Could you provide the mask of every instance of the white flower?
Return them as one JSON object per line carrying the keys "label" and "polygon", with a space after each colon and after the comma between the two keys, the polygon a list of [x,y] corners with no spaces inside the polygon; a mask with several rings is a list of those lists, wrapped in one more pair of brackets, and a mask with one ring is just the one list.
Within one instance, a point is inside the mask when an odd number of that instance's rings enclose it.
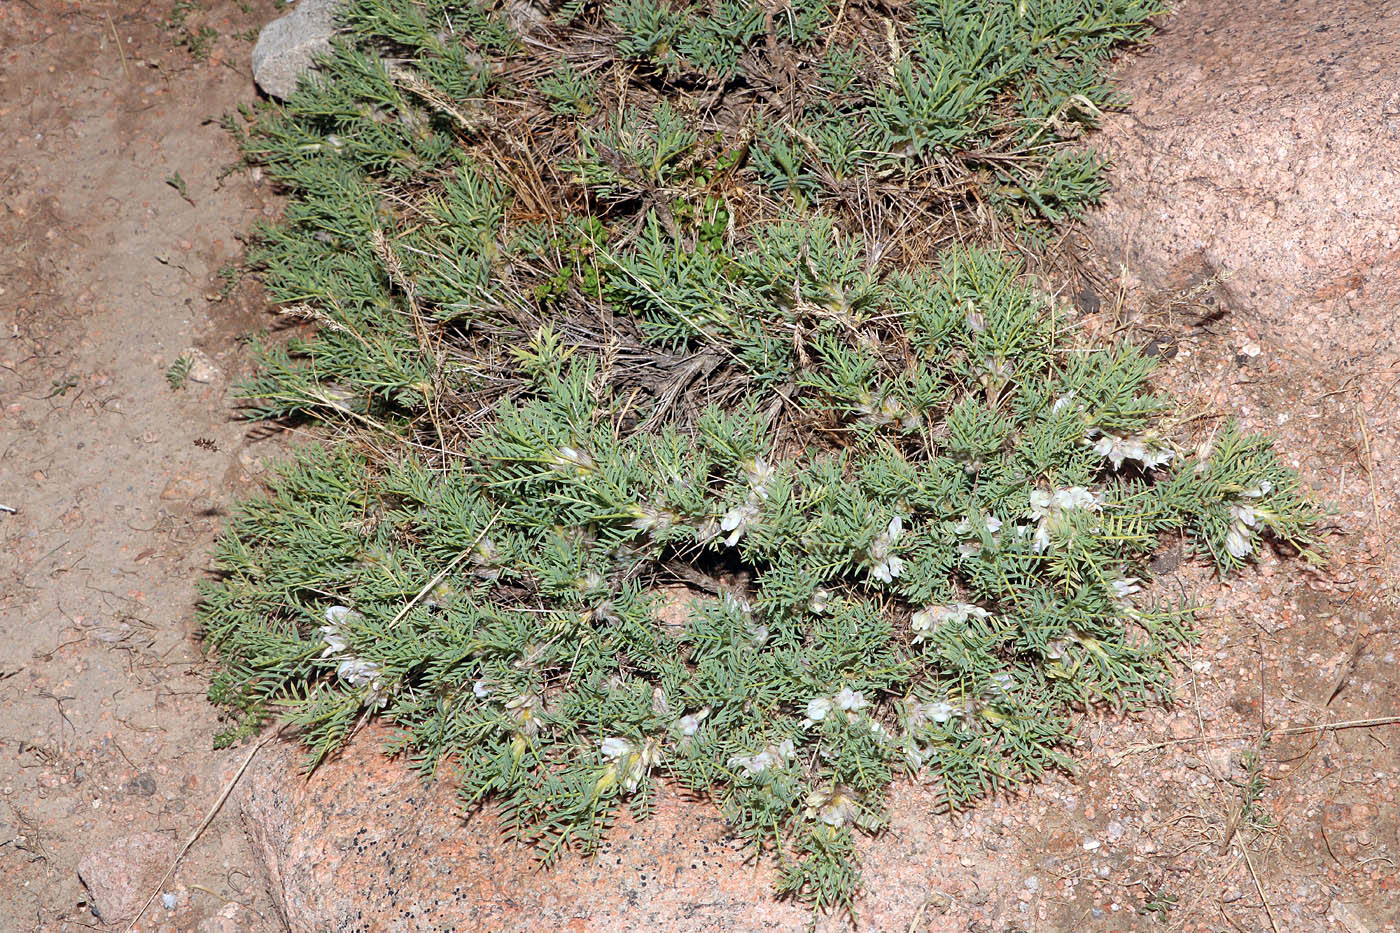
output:
{"label": "white flower", "polygon": [[624,789],[629,792],[635,791],[647,773],[661,759],[660,746],[653,740],[649,739],[640,747],[625,739],[618,737],[611,737],[601,742],[601,752],[604,758],[614,762],[612,772],[621,782]]}
{"label": "white flower", "polygon": [[1148,447],[1145,456],[1139,458],[1144,469],[1153,469],[1171,462],[1175,456],[1175,452],[1169,448],[1161,447]]}
{"label": "white flower", "polygon": [[1273,487],[1272,483],[1267,480],[1262,480],[1254,487],[1244,490],[1240,495],[1250,498],[1260,498],[1272,491]]}
{"label": "white flower", "polygon": [[1038,489],[1030,491],[1028,516],[1038,522],[1033,539],[1033,550],[1040,554],[1050,546],[1052,531],[1062,523],[1065,513],[1071,510],[1096,510],[1102,507],[1099,501],[1086,487],[1075,486],[1056,489],[1052,492]]}
{"label": "white flower", "polygon": [[[1237,559],[1241,559],[1253,551],[1254,547],[1252,530],[1258,526],[1260,518],[1259,512],[1251,505],[1236,503],[1229,506],[1232,523],[1225,540],[1225,545],[1228,552]],[[1272,486],[1265,480],[1256,488],[1243,493],[1254,498],[1258,498],[1270,491]]]}
{"label": "white flower", "polygon": [[1072,391],[1057,398],[1053,404],[1051,410],[1053,414],[1057,414],[1071,404],[1075,399],[1075,393]]}
{"label": "white flower", "polygon": [[968,299],[965,309],[965,320],[969,329],[976,333],[983,333],[986,329],[986,324],[984,316],[978,311],[972,299]]}
{"label": "white flower", "polygon": [[338,626],[345,623],[359,618],[358,614],[348,607],[339,605],[335,605],[327,608],[325,612],[325,617],[329,626]]}
{"label": "white flower", "polygon": [[1115,469],[1119,469],[1124,459],[1132,458],[1132,453],[1124,439],[1104,433],[1093,446],[1094,452],[1099,455],[1107,458],[1112,462]]}
{"label": "white flower", "polygon": [[684,715],[676,722],[675,727],[682,736],[689,737],[695,735],[699,728],[701,723],[710,714],[710,707],[705,707],[695,713]]}
{"label": "white flower", "polygon": [[952,717],[955,711],[954,707],[946,701],[938,701],[923,705],[922,714],[928,719],[941,725],[947,723]]}
{"label": "white flower", "polygon": [[[776,472],[776,468],[767,463],[763,458],[756,458],[741,465],[750,487],[743,503],[730,508],[722,517],[719,523],[719,531],[728,532],[725,542],[726,546],[734,547],[749,527],[758,520],[762,504],[768,499],[770,482]],[[701,528],[702,541],[709,529]]]}
{"label": "white flower", "polygon": [[490,697],[492,692],[486,684],[484,680],[477,680],[473,686],[473,694],[480,699],[486,699]]}
{"label": "white flower", "polygon": [[[1169,463],[1174,457],[1174,452],[1164,447],[1155,439],[1139,436],[1124,438],[1103,432],[1093,446],[1095,452],[1111,461],[1115,470],[1120,469],[1124,460],[1130,459],[1139,461],[1146,470]],[[1097,429],[1093,429],[1090,433],[1091,440]]]}
{"label": "white flower", "polygon": [[337,669],[338,675],[353,687],[358,688],[365,687],[380,677],[381,667],[377,663],[355,658],[350,658],[341,661]]}
{"label": "white flower", "polygon": [[914,633],[913,643],[921,643],[946,617],[948,607],[939,606],[937,607],[929,607],[915,612],[911,619],[911,628]]}
{"label": "white flower", "polygon": [[760,501],[752,492],[743,504],[731,508],[722,518],[720,522],[720,530],[729,533],[725,540],[725,545],[733,548],[747,530],[749,525],[758,519],[760,512]]}
{"label": "white flower", "polygon": [[745,633],[754,647],[760,647],[764,645],[768,639],[769,635],[769,630],[768,626],[751,622],[745,625]]}
{"label": "white flower", "polygon": [[764,750],[752,755],[741,755],[731,756],[727,762],[729,767],[741,769],[747,777],[755,777],[772,768],[786,767],[795,754],[795,746],[790,738],[778,744],[767,746]]}
{"label": "white flower", "polygon": [[1256,526],[1258,518],[1258,514],[1254,508],[1250,506],[1241,504],[1230,505],[1230,511],[1233,518],[1236,522],[1252,528]]}
{"label": "white flower", "polygon": [[898,422],[904,428],[912,428],[919,424],[918,414],[908,410],[898,398],[892,395],[882,396],[877,403],[867,392],[855,404],[854,409],[861,419],[876,426],[883,426]]}
{"label": "white flower", "polygon": [[852,690],[848,687],[843,689],[833,698],[836,708],[849,712],[856,712],[866,707],[868,702],[861,692]]}
{"label": "white flower", "polygon": [[824,720],[826,716],[830,713],[833,707],[833,703],[831,699],[823,697],[820,697],[810,700],[806,709],[806,717],[809,722],[818,722]]}
{"label": "white flower", "polygon": [[558,449],[549,462],[551,468],[560,470],[572,467],[584,472],[592,472],[595,468],[595,464],[588,452],[569,446],[565,446]]}
{"label": "white flower", "polygon": [[764,458],[758,457],[746,462],[742,466],[747,480],[753,493],[760,499],[766,500],[768,496],[768,486],[776,473],[776,468],[768,463]]}
{"label": "white flower", "polygon": [[1119,577],[1110,581],[1110,584],[1117,599],[1124,599],[1128,596],[1141,592],[1140,579],[1133,577]]}
{"label": "white flower", "polygon": [[[971,536],[972,540],[965,540],[958,545],[958,552],[964,556],[974,556],[981,553],[984,547],[980,531],[973,523],[971,519],[967,519],[958,523],[954,529],[955,533],[965,538]],[[999,542],[1000,537],[998,533],[1003,526],[1003,521],[994,515],[984,514],[981,518],[993,545],[996,546]]]}
{"label": "white flower", "polygon": [[1086,488],[1079,485],[1065,488],[1057,489],[1051,498],[1051,507],[1062,511],[1072,509],[1098,509],[1100,504],[1097,498]]}
{"label": "white flower", "polygon": [[345,606],[335,605],[325,609],[326,625],[320,626],[319,631],[327,645],[321,654],[321,658],[329,658],[348,651],[348,640],[342,630],[342,625],[360,619],[359,614]]}
{"label": "white flower", "polygon": [[515,723],[518,731],[523,735],[530,736],[537,735],[542,726],[539,716],[541,703],[539,697],[529,694],[521,694],[506,703],[505,709]]}
{"label": "white flower", "polygon": [[991,683],[990,692],[994,695],[1001,695],[1006,693],[1013,687],[1015,682],[1013,676],[1007,672],[999,672],[991,675],[990,678]]}
{"label": "white flower", "polygon": [[678,518],[673,511],[665,509],[658,509],[646,504],[632,507],[633,517],[628,526],[653,536],[663,534],[678,522]]}
{"label": "white flower", "polygon": [[610,760],[615,760],[630,755],[634,749],[632,743],[620,737],[611,737],[604,740],[601,744],[601,752],[604,757]]}
{"label": "white flower", "polygon": [[922,642],[941,626],[948,623],[965,624],[970,617],[984,620],[990,618],[990,613],[980,607],[964,603],[955,603],[950,605],[937,605],[927,607],[914,613],[911,619],[911,628],[915,636],[912,641],[916,644]]}
{"label": "white flower", "polygon": [[877,416],[880,424],[887,424],[899,420],[903,420],[905,416],[902,403],[895,397],[891,395],[881,399]]}
{"label": "white flower", "polygon": [[348,642],[346,638],[336,625],[321,626],[319,630],[323,637],[327,646],[321,654],[321,658],[327,658],[345,652],[348,648]]}
{"label": "white flower", "polygon": [[899,556],[891,555],[872,566],[870,573],[872,577],[885,583],[889,583],[902,574],[903,562]]}
{"label": "white flower", "polygon": [[830,597],[830,592],[823,588],[818,588],[814,592],[809,600],[808,608],[811,613],[820,615],[824,613],[829,603]]}
{"label": "white flower", "polygon": [[382,679],[382,667],[377,663],[355,658],[346,658],[339,663],[337,670],[338,676],[356,689],[366,688],[365,706],[385,707],[388,701],[387,691]]}
{"label": "white flower", "polygon": [[840,827],[856,821],[860,814],[860,806],[858,796],[849,788],[842,785],[837,785],[828,790],[815,790],[807,797],[805,814],[810,819],[814,819],[833,827]]}
{"label": "white flower", "polygon": [[902,574],[903,560],[892,553],[892,548],[902,534],[903,524],[900,515],[895,515],[891,520],[886,530],[877,535],[869,547],[867,554],[871,564],[870,576],[887,584]]}
{"label": "white flower", "polygon": [[751,615],[753,607],[749,602],[734,595],[733,593],[726,591],[721,595],[721,602],[726,611],[735,612],[747,618]]}

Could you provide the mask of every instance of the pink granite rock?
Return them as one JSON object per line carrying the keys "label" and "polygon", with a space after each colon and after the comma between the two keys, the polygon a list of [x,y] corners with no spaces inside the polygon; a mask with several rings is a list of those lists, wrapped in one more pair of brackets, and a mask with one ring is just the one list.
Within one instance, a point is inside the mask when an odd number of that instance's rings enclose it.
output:
{"label": "pink granite rock", "polygon": [[[773,898],[774,865],[771,859],[751,860],[727,833],[714,807],[663,787],[653,819],[640,824],[622,815],[594,858],[567,853],[546,871],[538,868],[530,848],[505,841],[489,808],[463,820],[448,782],[426,788],[417,772],[380,754],[389,732],[373,726],[308,779],[298,776],[302,750],[289,744],[272,744],[257,758],[239,787],[241,812],[270,891],[288,928],[296,933],[333,929],[341,931],[597,931],[640,930],[691,933],[803,929],[811,918],[808,909]],[[922,916],[921,930],[956,897],[980,896],[983,903],[997,891],[996,854],[967,844],[947,818],[932,816],[936,798],[924,789],[901,785],[889,833],[861,845],[867,891],[858,906],[861,930],[906,930]],[[850,930],[847,919],[831,917],[819,929]]]}
{"label": "pink granite rock", "polygon": [[175,855],[175,843],[158,833],[140,832],[119,838],[109,846],[89,854],[78,863],[77,872],[89,894],[94,913],[106,923],[128,920],[134,916],[149,895],[152,886],[158,882]]}
{"label": "pink granite rock", "polygon": [[302,751],[290,745],[270,746],[245,776],[241,806],[244,820],[267,872],[269,887],[290,930],[457,931],[655,929],[703,931],[712,929],[783,930],[800,927],[808,915],[802,908],[775,903],[770,892],[772,877],[767,865],[746,864],[742,853],[725,836],[715,809],[663,793],[655,818],[641,825],[622,817],[595,858],[567,855],[547,872],[535,865],[531,848],[505,841],[490,810],[463,821],[446,781],[427,789],[416,772],[381,755],[386,732],[369,729],[339,758],[322,766],[309,780],[296,777]]}
{"label": "pink granite rock", "polygon": [[[1244,4],[1228,0],[1183,0],[1144,54],[1125,60],[1119,85],[1131,98],[1130,111],[1110,116],[1096,142],[1111,151],[1113,191],[1104,207],[1089,218],[1089,233],[1101,252],[1152,288],[1174,287],[1224,271],[1231,275],[1224,286],[1230,309],[1256,318],[1266,331],[1317,318],[1320,325],[1373,310],[1370,338],[1389,341],[1400,299],[1400,67],[1400,7],[1361,0],[1306,0]],[[1328,327],[1319,326],[1311,343],[1327,341]]]}

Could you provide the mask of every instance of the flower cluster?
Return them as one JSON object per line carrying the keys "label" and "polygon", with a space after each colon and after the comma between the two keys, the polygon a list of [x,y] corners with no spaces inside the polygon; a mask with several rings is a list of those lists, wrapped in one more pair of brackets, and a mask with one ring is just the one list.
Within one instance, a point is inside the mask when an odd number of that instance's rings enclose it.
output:
{"label": "flower cluster", "polygon": [[1151,469],[1170,463],[1176,454],[1159,439],[1145,436],[1121,437],[1091,428],[1088,434],[1088,440],[1092,442],[1094,451],[1111,462],[1115,470],[1121,469],[1124,460],[1137,460],[1144,469]]}
{"label": "flower cluster", "polygon": [[833,697],[816,697],[807,704],[804,725],[810,726],[825,719],[834,709],[845,713],[848,721],[855,722],[860,711],[870,704],[861,692],[848,688],[844,688]]}
{"label": "flower cluster", "polygon": [[964,707],[957,706],[946,700],[940,700],[929,702],[919,702],[911,700],[907,702],[904,724],[907,731],[901,738],[900,746],[903,751],[904,760],[910,769],[917,771],[923,766],[932,754],[931,749],[919,743],[916,738],[916,732],[930,722],[943,726],[964,711]]}
{"label": "flower cluster", "polygon": [[835,784],[827,787],[816,789],[809,794],[806,800],[805,817],[835,828],[861,823],[862,811],[860,798],[852,788],[841,784]]}
{"label": "flower cluster", "polygon": [[654,537],[663,535],[677,524],[681,523],[681,518],[674,512],[665,508],[659,508],[646,504],[633,506],[631,510],[632,517],[629,523],[629,527]]}
{"label": "flower cluster", "polygon": [[876,426],[895,424],[906,431],[918,427],[920,420],[918,414],[905,407],[899,399],[892,395],[885,395],[877,401],[872,395],[865,393],[857,402],[854,409],[861,420]]}
{"label": "flower cluster", "polygon": [[895,515],[885,530],[879,533],[868,547],[866,555],[870,566],[869,571],[871,578],[887,583],[900,576],[904,566],[901,558],[893,553],[894,546],[903,533],[903,520],[899,515]]}
{"label": "flower cluster", "polygon": [[768,499],[769,493],[768,487],[776,470],[761,457],[745,463],[743,468],[748,482],[749,489],[744,502],[732,508],[721,518],[719,528],[729,534],[724,540],[725,546],[734,547],[747,530],[749,525],[757,521],[763,503]]}
{"label": "flower cluster", "polygon": [[602,741],[600,750],[604,759],[612,762],[612,766],[599,782],[605,784],[616,781],[629,793],[635,792],[644,778],[661,759],[661,745],[654,739],[647,739],[639,745],[622,737],[611,737]]}
{"label": "flower cluster", "polygon": [[911,619],[911,628],[914,634],[913,643],[917,644],[928,638],[935,630],[948,623],[965,624],[971,618],[982,620],[990,619],[990,613],[975,605],[960,602],[947,605],[937,605],[927,607],[914,613]]}
{"label": "flower cluster", "polygon": [[384,683],[382,668],[379,664],[356,657],[350,653],[348,638],[341,626],[360,618],[357,613],[345,606],[335,605],[327,608],[325,613],[326,623],[319,630],[326,644],[320,657],[338,660],[337,675],[355,689],[365,689],[364,705],[383,709],[388,704],[389,692]]}
{"label": "flower cluster", "polygon": [[1142,592],[1141,580],[1136,577],[1130,577],[1120,573],[1107,580],[1116,598],[1121,602],[1126,602],[1127,597]]}
{"label": "flower cluster", "polygon": [[1037,489],[1030,492],[1028,516],[1038,522],[1033,539],[1033,550],[1040,554],[1049,548],[1052,532],[1061,525],[1066,513],[1075,510],[1096,510],[1102,507],[1099,501],[1086,487],[1074,486],[1049,491]]}
{"label": "flower cluster", "polygon": [[[958,546],[959,554],[966,557],[976,556],[984,550],[984,540],[980,528],[968,519],[958,523],[953,531],[964,540]],[[1003,525],[1002,520],[994,515],[985,514],[980,517],[987,533],[986,538],[994,548],[1001,542],[999,533]]]}
{"label": "flower cluster", "polygon": [[761,751],[751,755],[741,755],[731,756],[727,762],[728,766],[742,771],[745,777],[752,778],[758,777],[770,769],[779,769],[787,766],[795,756],[795,744],[790,738],[776,744],[771,744]]}
{"label": "flower cluster", "polygon": [[528,738],[538,735],[544,725],[541,718],[542,702],[538,696],[531,694],[519,694],[505,704],[506,713],[514,724],[517,736]]}
{"label": "flower cluster", "polygon": [[703,720],[711,713],[711,708],[707,706],[694,713],[683,715],[673,725],[674,730],[684,739],[692,737],[697,733]]}
{"label": "flower cluster", "polygon": [[574,469],[584,473],[590,473],[596,470],[596,465],[592,457],[584,450],[569,446],[563,446],[556,451],[549,461],[549,466],[553,469],[560,471]]}
{"label": "flower cluster", "polygon": [[[1254,547],[1254,530],[1258,524],[1260,513],[1255,507],[1247,502],[1237,502],[1230,505],[1231,526],[1226,536],[1225,547],[1234,558],[1241,559],[1251,553]],[[1257,500],[1273,490],[1272,484],[1266,480],[1240,494],[1243,499]]]}

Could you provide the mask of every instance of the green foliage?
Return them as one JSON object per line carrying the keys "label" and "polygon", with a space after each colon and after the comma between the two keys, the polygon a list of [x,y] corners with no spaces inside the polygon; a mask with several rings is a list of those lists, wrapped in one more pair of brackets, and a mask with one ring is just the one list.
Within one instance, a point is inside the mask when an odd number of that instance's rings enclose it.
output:
{"label": "green foliage", "polygon": [[172,8],[170,16],[163,25],[170,34],[175,47],[184,47],[195,61],[206,61],[211,53],[213,44],[220,34],[210,25],[193,26],[188,22],[192,14],[197,15],[205,11],[204,6],[195,0],[178,0]]}
{"label": "green foliage", "polygon": [[182,355],[174,360],[166,370],[164,375],[172,390],[181,390],[186,386],[194,361],[192,357]]}
{"label": "green foliage", "polygon": [[551,109],[560,115],[590,116],[596,108],[597,81],[564,63],[537,83],[537,90],[551,102]]}
{"label": "green foliage", "polygon": [[[238,511],[221,543],[200,619],[223,668],[210,691],[238,717],[225,742],[275,716],[300,726],[314,763],[333,753],[368,715],[397,725],[397,748],[430,775],[449,763],[467,804],[490,801],[513,836],[534,842],[547,862],[569,849],[593,851],[621,807],[645,817],[663,778],[714,800],[738,838],[780,865],[778,890],[824,909],[851,910],[860,883],[854,838],[884,830],[890,784],[899,773],[936,785],[949,809],[1071,763],[1067,749],[1086,708],[1136,709],[1168,698],[1168,658],[1190,635],[1192,606],[1145,599],[1146,562],[1162,537],[1184,535],[1224,573],[1239,568],[1268,540],[1313,557],[1318,512],[1264,439],[1227,424],[1191,453],[1169,433],[1170,400],[1150,390],[1153,361],[1130,346],[1084,347],[1011,255],[986,243],[899,248],[902,205],[964,204],[954,231],[993,205],[1025,246],[1102,191],[1100,164],[1075,141],[1110,96],[1096,67],[1114,45],[1142,36],[1153,6],[1133,0],[923,1],[887,25],[869,9],[795,0],[783,9],[628,0],[558,10],[548,54],[469,1],[354,0],[346,35],[290,101],[245,114],[244,151],[289,190],[284,220],[262,229],[255,258],[272,298],[314,330],[260,346],[261,370],[244,388],[253,416],[312,420],[327,432]],[[694,585],[680,621],[665,613],[656,583],[677,577]],[[753,86],[783,106],[755,110]]]}

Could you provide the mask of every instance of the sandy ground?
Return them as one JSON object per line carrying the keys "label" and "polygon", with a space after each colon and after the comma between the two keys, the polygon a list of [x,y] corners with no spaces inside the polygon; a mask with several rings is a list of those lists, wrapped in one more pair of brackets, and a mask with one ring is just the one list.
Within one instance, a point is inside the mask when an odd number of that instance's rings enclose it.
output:
{"label": "sandy ground", "polygon": [[[0,385],[0,505],[0,601],[0,931],[101,928],[75,871],[82,858],[136,832],[155,832],[176,849],[199,824],[246,751],[211,751],[219,716],[204,698],[208,674],[190,620],[212,537],[234,497],[255,490],[258,467],[279,441],[235,418],[227,389],[248,364],[238,336],[269,326],[255,283],[245,279],[221,299],[219,269],[241,257],[240,235],[274,209],[271,194],[246,172],[220,175],[237,154],[213,118],[254,97],[243,33],[275,16],[273,0],[212,3],[185,24],[219,33],[202,62],[165,27],[169,6],[16,0],[0,6]],[[1161,587],[1205,602],[1201,644],[1183,656],[1176,708],[1125,719],[1105,714],[1088,723],[1076,754],[1084,768],[951,820],[904,808],[890,837],[869,843],[871,887],[907,885],[900,860],[927,838],[941,851],[966,853],[916,877],[923,906],[897,928],[945,931],[1076,930],[1393,930],[1400,926],[1397,689],[1400,450],[1397,346],[1356,336],[1378,332],[1373,320],[1317,339],[1305,321],[1277,329],[1202,292],[1189,302],[1142,294],[1110,295],[1089,325],[1108,333],[1128,319],[1171,351],[1162,380],[1204,416],[1192,427],[1206,430],[1225,412],[1272,433],[1309,483],[1337,505],[1332,565],[1316,574],[1269,553],[1258,570],[1222,587],[1193,565],[1164,563]],[[176,896],[170,909],[158,898],[139,929],[275,930],[278,919],[232,807],[212,821],[162,891]],[[191,346],[213,362],[212,381],[171,388],[164,370]],[[896,914],[865,904],[868,929],[891,928]],[[179,172],[187,200],[166,179]]]}
{"label": "sandy ground", "polygon": [[[251,42],[234,36],[275,16],[271,0],[193,13],[185,25],[219,32],[207,60],[196,61],[163,24],[171,4],[36,2],[0,4],[0,334],[0,502],[16,511],[0,513],[0,918],[3,930],[74,929],[96,923],[75,870],[80,859],[135,831],[156,832],[178,846],[199,824],[236,752],[211,751],[218,715],[204,698],[209,670],[192,635],[192,606],[214,534],[235,494],[251,490],[246,466],[267,448],[234,419],[225,391],[245,363],[237,335],[267,325],[250,283],[214,301],[224,284],[216,272],[242,255],[240,237],[262,215],[267,196],[244,172],[218,177],[237,156],[226,133],[210,120],[255,97],[246,63]],[[237,929],[275,929],[233,812],[217,818],[164,891],[177,894],[176,911],[157,903],[150,919],[189,928],[220,914]],[[210,383],[173,389],[163,373],[189,347],[203,348],[216,370]],[[189,200],[164,180],[178,173]]]}

